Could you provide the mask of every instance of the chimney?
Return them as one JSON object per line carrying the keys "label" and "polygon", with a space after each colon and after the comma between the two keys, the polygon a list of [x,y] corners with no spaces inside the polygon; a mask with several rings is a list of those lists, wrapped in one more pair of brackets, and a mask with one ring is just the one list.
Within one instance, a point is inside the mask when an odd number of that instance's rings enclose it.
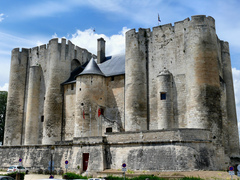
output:
{"label": "chimney", "polygon": [[97,62],[98,64],[102,63],[105,59],[105,40],[103,38],[99,38],[98,40],[97,51]]}

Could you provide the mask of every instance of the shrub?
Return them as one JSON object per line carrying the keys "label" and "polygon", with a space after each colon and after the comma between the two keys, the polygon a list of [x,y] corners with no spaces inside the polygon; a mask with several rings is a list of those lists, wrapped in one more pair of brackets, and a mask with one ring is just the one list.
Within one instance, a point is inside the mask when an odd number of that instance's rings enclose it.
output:
{"label": "shrub", "polygon": [[[125,178],[121,177],[116,177],[109,175],[111,176],[108,176],[104,179],[109,180],[123,180]],[[126,177],[125,180],[129,180],[130,179]]]}
{"label": "shrub", "polygon": [[[127,178],[126,176],[125,180],[146,180],[148,178],[150,180],[167,180],[164,178],[158,177],[156,176],[142,175],[137,177],[131,178]],[[182,177],[184,178],[180,178],[180,180],[204,180],[198,177]],[[125,178],[121,177],[119,177],[109,176],[104,179],[109,180],[122,180]]]}
{"label": "shrub", "polygon": [[15,179],[16,179],[16,174],[20,174],[20,180],[24,180],[25,173],[17,172],[13,172],[15,173],[11,173],[3,175],[4,176],[9,176]]}
{"label": "shrub", "polygon": [[148,178],[150,180],[160,180],[164,178],[160,178],[156,176],[142,175],[140,175],[140,176],[132,178],[131,180],[146,180]]}
{"label": "shrub", "polygon": [[183,177],[185,178],[181,178],[181,180],[204,180],[202,178],[196,177]]}
{"label": "shrub", "polygon": [[68,172],[64,174],[63,173],[63,177],[66,179],[89,179],[85,176],[82,176],[72,172]]}

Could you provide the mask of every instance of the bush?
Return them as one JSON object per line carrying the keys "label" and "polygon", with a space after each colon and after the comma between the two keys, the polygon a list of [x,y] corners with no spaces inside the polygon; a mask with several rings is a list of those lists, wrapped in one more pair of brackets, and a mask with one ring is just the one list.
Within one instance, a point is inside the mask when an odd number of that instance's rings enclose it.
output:
{"label": "bush", "polygon": [[[123,180],[125,178],[121,177],[116,177],[112,176],[108,176],[104,179],[109,180]],[[130,179],[126,177],[125,180],[129,180]]]}
{"label": "bush", "polygon": [[185,178],[181,178],[181,180],[204,180],[202,178],[196,177],[183,177]]}
{"label": "bush", "polygon": [[25,173],[17,172],[13,172],[15,173],[11,173],[3,175],[4,176],[9,176],[15,179],[16,179],[16,174],[20,174],[20,180],[24,180]]}
{"label": "bush", "polygon": [[82,176],[75,173],[70,172],[66,172],[68,173],[63,174],[63,178],[66,179],[89,179],[85,176]]}
{"label": "bush", "polygon": [[[131,178],[127,178],[126,176],[125,180],[146,180],[148,178],[150,180],[166,180],[165,178],[161,178],[156,176],[142,175],[137,177]],[[109,180],[122,180],[125,178],[121,177],[119,177],[109,176],[104,179]],[[203,179],[196,177],[183,177],[185,178],[180,178],[180,180],[203,180]]]}
{"label": "bush", "polygon": [[[146,180],[148,177],[148,180],[166,180],[165,178],[161,178],[156,176],[143,175],[139,175],[141,176],[131,178],[125,177],[125,179],[126,180]],[[63,178],[66,179],[89,179],[85,176],[82,176],[75,173],[69,172],[64,174],[63,173]],[[109,180],[123,180],[124,178],[124,177],[116,177],[112,176],[108,176],[104,179]],[[198,177],[182,177],[184,178],[180,178],[180,180],[204,180]]]}
{"label": "bush", "polygon": [[159,180],[164,179],[156,176],[142,175],[137,177],[131,178],[131,180],[146,180],[148,178],[150,180]]}
{"label": "bush", "polygon": [[[165,180],[165,179],[155,176],[143,175],[139,175],[141,176],[131,178],[125,177],[125,179],[126,180],[146,180],[148,178],[150,180]],[[104,179],[109,180],[123,180],[124,178],[124,177],[119,177],[109,176]]]}

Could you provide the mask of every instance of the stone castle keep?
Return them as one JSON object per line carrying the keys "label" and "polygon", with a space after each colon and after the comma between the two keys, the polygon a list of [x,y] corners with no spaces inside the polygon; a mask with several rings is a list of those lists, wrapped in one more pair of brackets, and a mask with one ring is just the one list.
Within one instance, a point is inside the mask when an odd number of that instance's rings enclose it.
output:
{"label": "stone castle keep", "polygon": [[215,28],[215,20],[211,17],[200,15],[177,22],[173,25],[167,24],[149,29],[129,30],[126,34],[126,50],[125,55],[105,56],[105,39],[99,38],[97,44],[98,48],[97,56],[63,39],[60,44],[57,39],[50,40],[49,44],[29,49],[13,49],[12,54],[4,143],[0,150],[0,161],[1,167],[6,167],[22,158],[24,166],[34,169],[47,169],[50,156],[50,150],[54,148],[55,169],[64,169],[64,161],[69,160],[69,170],[76,171],[79,165],[82,171],[96,172],[108,169],[121,169],[122,162],[127,164],[127,169],[136,170],[172,171],[201,170],[222,170],[235,163],[239,155],[239,140],[229,48],[228,43],[218,39]]}

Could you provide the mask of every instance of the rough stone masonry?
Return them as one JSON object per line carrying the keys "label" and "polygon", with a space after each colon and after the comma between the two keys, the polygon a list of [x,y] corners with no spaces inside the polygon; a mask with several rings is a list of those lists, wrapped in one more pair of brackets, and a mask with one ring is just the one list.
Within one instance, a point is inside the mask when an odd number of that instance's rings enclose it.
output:
{"label": "rough stone masonry", "polygon": [[55,169],[60,170],[65,168],[65,160],[69,161],[69,171],[78,171],[78,165],[81,171],[95,172],[107,169],[121,169],[122,163],[126,163],[129,170],[177,171],[200,170],[224,170],[230,165],[235,165],[239,158],[239,140],[229,48],[228,43],[218,39],[215,28],[215,19],[201,15],[172,24],[162,25],[149,29],[129,30],[126,34],[126,51],[124,55],[105,56],[105,42],[103,38],[98,39],[98,51],[97,56],[63,39],[60,44],[57,39],[50,40],[48,44],[28,49],[13,49],[12,54],[4,143],[0,150],[0,167],[4,168],[17,163],[19,158],[23,158],[23,165],[34,170],[47,170],[52,148]]}

